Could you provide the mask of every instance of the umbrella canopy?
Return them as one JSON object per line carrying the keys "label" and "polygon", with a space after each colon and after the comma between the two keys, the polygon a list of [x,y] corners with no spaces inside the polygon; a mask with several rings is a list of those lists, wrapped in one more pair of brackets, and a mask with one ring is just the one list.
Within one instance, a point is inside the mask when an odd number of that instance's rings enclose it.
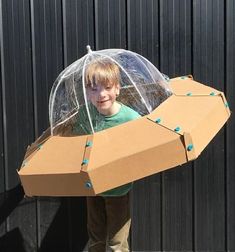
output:
{"label": "umbrella canopy", "polygon": [[[86,127],[85,134],[94,133],[100,130],[103,122],[101,113],[93,115],[94,107],[92,103],[87,90],[88,81],[87,72],[91,70],[93,64],[111,64],[116,66],[116,76],[120,89],[120,93],[116,100],[134,109],[142,116],[151,113],[155,108],[172,94],[169,85],[163,76],[154,65],[141,55],[124,49],[109,49],[97,51],[92,51],[88,45],[88,53],[84,56],[67,67],[57,78],[52,88],[49,101],[49,117],[51,130],[51,134],[54,135],[58,133],[58,126],[65,126],[78,121],[82,128]],[[95,69],[94,72],[98,80],[105,82],[104,78],[99,70]],[[97,83],[91,83],[92,86]]]}

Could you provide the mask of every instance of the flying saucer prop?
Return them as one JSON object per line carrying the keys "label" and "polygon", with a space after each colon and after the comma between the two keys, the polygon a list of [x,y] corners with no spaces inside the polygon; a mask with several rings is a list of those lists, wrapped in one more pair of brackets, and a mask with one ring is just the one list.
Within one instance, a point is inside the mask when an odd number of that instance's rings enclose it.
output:
{"label": "flying saucer prop", "polygon": [[[51,128],[44,132],[40,138],[28,148],[21,168],[18,172],[26,195],[31,196],[94,196],[108,190],[145,177],[177,166],[196,159],[229,118],[230,111],[223,93],[217,90],[194,81],[191,77],[181,77],[170,80],[167,83],[157,69],[143,57],[134,55],[123,60],[126,69],[121,78],[121,94],[119,98],[121,102],[126,101],[129,106],[136,109],[143,117],[111,128],[96,132],[92,118],[86,119],[90,121],[91,134],[74,136],[69,134],[69,127],[83,105],[87,108],[86,113],[89,118],[89,102],[84,95],[79,97],[79,87],[73,83],[81,83],[82,89],[84,84],[82,75],[76,72],[77,67],[73,64],[59,76],[52,90],[50,101],[50,118]],[[107,56],[117,61],[123,57],[127,51],[121,50],[118,55]],[[87,55],[81,65],[85,66],[89,59]],[[136,58],[138,62],[137,68],[132,67],[136,64]],[[57,97],[61,94],[63,102]],[[136,73],[135,77],[130,76],[131,73]],[[129,67],[128,62],[132,62]],[[91,56],[91,52],[87,54]],[[140,62],[144,63],[144,67]]]}

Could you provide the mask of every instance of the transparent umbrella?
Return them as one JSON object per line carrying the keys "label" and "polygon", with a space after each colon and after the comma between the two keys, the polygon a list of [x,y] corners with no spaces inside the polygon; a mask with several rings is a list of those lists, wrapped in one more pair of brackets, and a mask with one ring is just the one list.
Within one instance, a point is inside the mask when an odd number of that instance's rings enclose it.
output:
{"label": "transparent umbrella", "polygon": [[[95,62],[101,64],[109,63],[115,65],[118,70],[116,74],[119,82],[120,92],[117,101],[131,108],[136,111],[142,116],[150,113],[161,103],[170,96],[172,93],[166,79],[151,62],[139,54],[123,49],[109,49],[97,51],[93,51],[87,46],[88,51],[87,54],[70,65],[60,74],[53,85],[50,96],[49,103],[49,115],[51,135],[58,134],[58,128],[65,128],[69,125],[79,124],[80,128],[84,129],[83,133],[88,134],[94,133],[102,129],[103,117],[104,115],[96,110],[94,113],[95,108],[90,98],[87,90],[88,84],[87,73],[90,66]],[[98,77],[102,79],[103,76]]]}

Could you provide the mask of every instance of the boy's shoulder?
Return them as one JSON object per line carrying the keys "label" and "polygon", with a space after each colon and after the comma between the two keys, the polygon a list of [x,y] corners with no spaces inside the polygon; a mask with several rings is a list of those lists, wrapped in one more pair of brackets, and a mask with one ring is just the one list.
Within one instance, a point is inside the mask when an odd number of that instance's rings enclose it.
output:
{"label": "boy's shoulder", "polygon": [[122,104],[120,112],[120,116],[122,116],[126,117],[130,119],[135,119],[141,117],[140,114],[131,108],[123,104]]}
{"label": "boy's shoulder", "polygon": [[127,106],[123,104],[121,104],[121,107],[118,113],[114,115],[110,116],[105,116],[104,119],[104,125],[103,129],[105,129],[119,125],[129,121],[134,120],[140,117],[140,115],[134,110]]}

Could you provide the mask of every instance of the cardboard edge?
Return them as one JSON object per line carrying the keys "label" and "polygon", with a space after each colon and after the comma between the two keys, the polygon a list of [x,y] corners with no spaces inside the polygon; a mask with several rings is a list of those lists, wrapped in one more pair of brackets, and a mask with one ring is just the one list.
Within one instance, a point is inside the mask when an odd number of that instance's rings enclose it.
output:
{"label": "cardboard edge", "polygon": [[[26,197],[48,196],[55,197],[65,197],[69,195],[72,196],[96,196],[93,186],[91,186],[91,181],[88,173],[84,172],[79,173],[61,174],[54,175],[56,174],[51,174],[43,175],[39,174],[35,175],[25,175],[21,176],[21,182],[24,183],[24,192]],[[42,180],[42,176],[44,181],[44,185],[42,188],[40,184]],[[52,186],[56,183],[58,183],[62,186]],[[63,180],[63,185],[60,184]],[[57,188],[57,190],[54,189]],[[32,185],[33,182],[33,187]]]}
{"label": "cardboard edge", "polygon": [[186,156],[188,161],[190,161],[194,160],[199,156],[196,153],[195,146],[193,142],[193,140],[191,134],[188,132],[184,132],[183,137],[185,148]]}
{"label": "cardboard edge", "polygon": [[156,122],[152,119],[148,117],[146,118],[153,123],[155,123],[155,124],[164,128],[173,132],[178,135],[183,136],[184,135],[184,131],[183,130],[179,131],[177,131],[174,129],[169,127],[163,123],[159,122],[159,123]]}
{"label": "cardboard edge", "polygon": [[185,75],[187,76],[183,76],[170,79],[171,83],[172,81],[173,86],[180,82],[187,81],[191,80],[193,83],[193,85],[200,85],[201,87],[205,87],[209,89],[207,90],[211,90],[211,92],[203,93],[204,92],[195,94],[192,93],[184,94],[180,92],[178,92],[172,88],[172,93],[176,96],[187,96],[185,95],[192,96],[210,96],[210,93],[212,93],[212,96],[216,91],[216,95],[218,95],[222,92],[210,86],[208,86],[202,83],[195,80],[194,80],[192,75]]}
{"label": "cardboard edge", "polygon": [[[190,132],[190,134],[196,145],[195,152],[196,150],[196,157],[198,157],[201,153],[212,140],[224,126],[228,120],[230,116],[230,113],[228,113],[226,108],[223,105],[224,103],[222,99],[218,99],[218,104],[207,115],[207,120],[202,120],[198,123],[197,127],[192,128]],[[203,134],[207,137],[207,141],[202,141],[198,142],[199,138],[196,136]],[[208,124],[208,120],[210,120],[213,125],[217,126],[212,128]],[[199,130],[203,129],[203,131]],[[200,139],[205,139],[203,138],[202,138]]]}
{"label": "cardboard edge", "polygon": [[29,144],[27,148],[22,163],[21,161],[21,165],[17,171],[20,171],[23,166],[24,168],[25,163],[30,160],[41,147],[42,145],[43,144],[50,139],[51,135],[50,128],[49,128],[43,132],[30,146]]}
{"label": "cardboard edge", "polygon": [[221,93],[219,94],[221,97],[225,106],[227,113],[228,113],[228,117],[230,117],[231,113],[231,111],[229,107],[228,103],[225,96],[223,92],[219,92]]}
{"label": "cardboard edge", "polygon": [[86,172],[89,168],[89,162],[92,149],[93,145],[93,141],[94,135],[89,135],[87,136],[86,145],[84,146],[84,150],[83,161],[81,165],[81,169],[80,170],[84,172]]}
{"label": "cardboard edge", "polygon": [[[178,132],[177,132],[173,129],[170,128],[163,124],[159,123],[157,125],[169,130],[183,137],[183,141],[185,146],[185,151],[188,162],[189,161],[196,159],[198,155],[196,155],[195,147],[193,143],[192,137],[190,133],[184,131]],[[147,119],[154,123],[157,123],[153,121],[155,120],[148,118]]]}
{"label": "cardboard edge", "polygon": [[193,75],[192,74],[188,74],[186,75],[173,78],[169,79],[172,81],[175,81],[183,79],[189,79],[193,80]]}

